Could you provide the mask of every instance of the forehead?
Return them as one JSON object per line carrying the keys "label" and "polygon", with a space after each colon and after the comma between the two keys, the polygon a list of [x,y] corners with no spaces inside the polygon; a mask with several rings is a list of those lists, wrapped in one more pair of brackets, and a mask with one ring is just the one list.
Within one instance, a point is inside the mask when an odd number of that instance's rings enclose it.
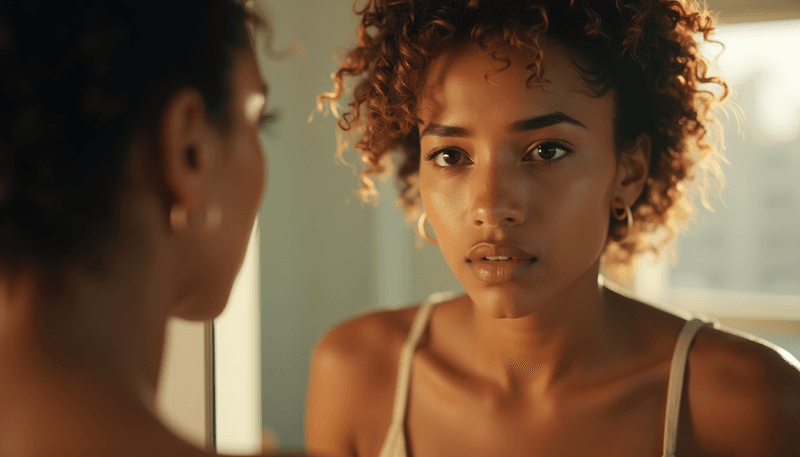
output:
{"label": "forehead", "polygon": [[542,64],[544,70],[542,82],[526,83],[532,72],[527,67],[536,61],[521,50],[507,47],[489,53],[470,44],[447,50],[431,62],[427,74],[424,88],[418,101],[418,115],[425,121],[438,122],[442,117],[451,118],[459,113],[479,111],[486,118],[515,118],[513,121],[533,115],[556,111],[576,113],[589,111],[594,114],[608,116],[613,112],[613,98],[610,93],[600,97],[592,96],[588,86],[572,62],[567,51],[563,46],[552,44],[544,45]]}

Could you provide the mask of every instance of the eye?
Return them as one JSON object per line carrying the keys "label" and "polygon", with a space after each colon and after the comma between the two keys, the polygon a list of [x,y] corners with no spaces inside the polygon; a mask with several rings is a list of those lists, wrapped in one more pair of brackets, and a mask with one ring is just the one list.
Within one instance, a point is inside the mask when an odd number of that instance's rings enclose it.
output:
{"label": "eye", "polygon": [[545,162],[554,161],[561,158],[566,155],[572,153],[572,149],[562,142],[553,140],[546,140],[533,146],[525,157],[530,158],[529,161],[541,161]]}
{"label": "eye", "polygon": [[467,159],[466,154],[456,149],[447,147],[432,151],[424,158],[429,161],[433,160],[436,165],[440,167],[450,167],[458,165]]}
{"label": "eye", "polygon": [[258,123],[259,130],[268,131],[271,126],[278,120],[278,116],[277,112],[273,111],[264,112],[260,115]]}

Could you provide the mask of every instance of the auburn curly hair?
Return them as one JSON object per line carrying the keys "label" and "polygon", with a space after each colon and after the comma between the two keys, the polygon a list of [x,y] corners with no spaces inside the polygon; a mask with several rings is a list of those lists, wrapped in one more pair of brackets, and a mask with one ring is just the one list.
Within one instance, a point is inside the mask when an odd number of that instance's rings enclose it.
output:
{"label": "auburn curly hair", "polygon": [[[336,103],[345,93],[345,78],[358,77],[346,110],[339,118],[337,127],[353,136],[353,145],[364,165],[359,193],[366,202],[377,197],[374,178],[392,169],[391,157],[397,154],[398,202],[411,221],[420,213],[418,181],[420,146],[416,105],[430,62],[450,47],[470,41],[488,53],[506,45],[524,51],[531,57],[529,87],[541,79],[544,42],[564,44],[593,97],[613,93],[616,108],[615,135],[617,154],[623,154],[641,134],[648,134],[652,145],[649,175],[643,192],[632,207],[634,227],[622,243],[610,236],[605,253],[607,260],[626,264],[634,255],[647,250],[657,252],[668,243],[694,212],[694,195],[701,195],[704,206],[708,206],[706,195],[715,184],[720,193],[724,185],[720,164],[724,159],[710,134],[718,127],[711,110],[728,95],[728,85],[721,77],[711,75],[711,62],[700,53],[701,46],[715,30],[715,18],[693,0],[368,0],[363,7],[353,6],[360,18],[358,46],[348,51],[338,71],[333,74],[334,91],[318,95],[319,112],[327,101],[336,115]],[[621,223],[611,217],[609,235],[615,234]],[[340,141],[338,157],[350,144]]]}

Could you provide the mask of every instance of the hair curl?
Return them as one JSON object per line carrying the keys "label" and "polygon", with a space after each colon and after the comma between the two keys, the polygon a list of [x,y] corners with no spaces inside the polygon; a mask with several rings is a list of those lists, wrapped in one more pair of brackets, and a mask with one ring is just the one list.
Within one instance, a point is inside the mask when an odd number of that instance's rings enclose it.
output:
{"label": "hair curl", "polygon": [[92,0],[60,1],[31,0],[0,2],[0,125],[0,264],[11,267],[30,260],[49,263],[86,250],[108,233],[116,213],[126,159],[135,134],[153,134],[167,98],[183,87],[193,87],[202,94],[209,117],[223,128],[229,124],[230,70],[235,50],[246,49],[249,39],[247,25],[267,25],[246,5],[236,0],[175,0],[166,4],[145,0],[123,0],[108,2]]}
{"label": "hair curl", "polygon": [[[711,75],[711,62],[700,54],[700,47],[715,30],[715,19],[692,0],[368,0],[360,10],[355,3],[354,12],[361,16],[357,46],[349,51],[333,77],[334,91],[318,96],[318,110],[327,101],[336,113],[335,103],[344,96],[344,78],[357,77],[347,109],[339,118],[338,127],[356,137],[353,145],[365,166],[361,173],[360,195],[366,202],[377,197],[373,178],[388,171],[392,152],[400,156],[396,174],[400,193],[398,201],[411,221],[420,213],[418,179],[420,159],[419,129],[416,105],[430,61],[455,44],[470,42],[489,53],[505,45],[526,51],[531,58],[529,85],[542,79],[542,45],[550,40],[567,46],[573,62],[595,97],[613,92],[616,104],[615,139],[618,156],[634,144],[641,134],[649,135],[652,145],[649,175],[641,195],[632,207],[635,226],[622,243],[612,241],[621,224],[611,217],[606,257],[613,262],[626,263],[635,255],[646,250],[657,252],[674,237],[694,211],[694,194],[699,193],[707,207],[706,195],[715,177],[720,192],[725,185],[719,163],[724,159],[708,133],[719,125],[712,116],[712,109],[728,96],[728,85],[721,77]],[[339,158],[349,144],[340,143]]]}

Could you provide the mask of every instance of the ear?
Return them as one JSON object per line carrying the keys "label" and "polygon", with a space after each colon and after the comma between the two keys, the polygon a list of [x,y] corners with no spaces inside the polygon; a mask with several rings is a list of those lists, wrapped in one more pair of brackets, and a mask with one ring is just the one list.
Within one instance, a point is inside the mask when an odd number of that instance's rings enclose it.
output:
{"label": "ear", "polygon": [[629,206],[632,206],[641,194],[649,174],[649,167],[651,155],[651,141],[649,135],[645,134],[641,134],[637,139],[634,147],[621,153],[618,161],[614,192],[611,199],[620,198]]}
{"label": "ear", "polygon": [[160,124],[160,159],[163,169],[166,188],[171,195],[171,203],[181,205],[186,211],[191,212],[207,203],[209,176],[213,169],[215,160],[214,145],[208,125],[204,100],[201,94],[193,89],[184,89],[175,93],[168,101],[163,111]]}

